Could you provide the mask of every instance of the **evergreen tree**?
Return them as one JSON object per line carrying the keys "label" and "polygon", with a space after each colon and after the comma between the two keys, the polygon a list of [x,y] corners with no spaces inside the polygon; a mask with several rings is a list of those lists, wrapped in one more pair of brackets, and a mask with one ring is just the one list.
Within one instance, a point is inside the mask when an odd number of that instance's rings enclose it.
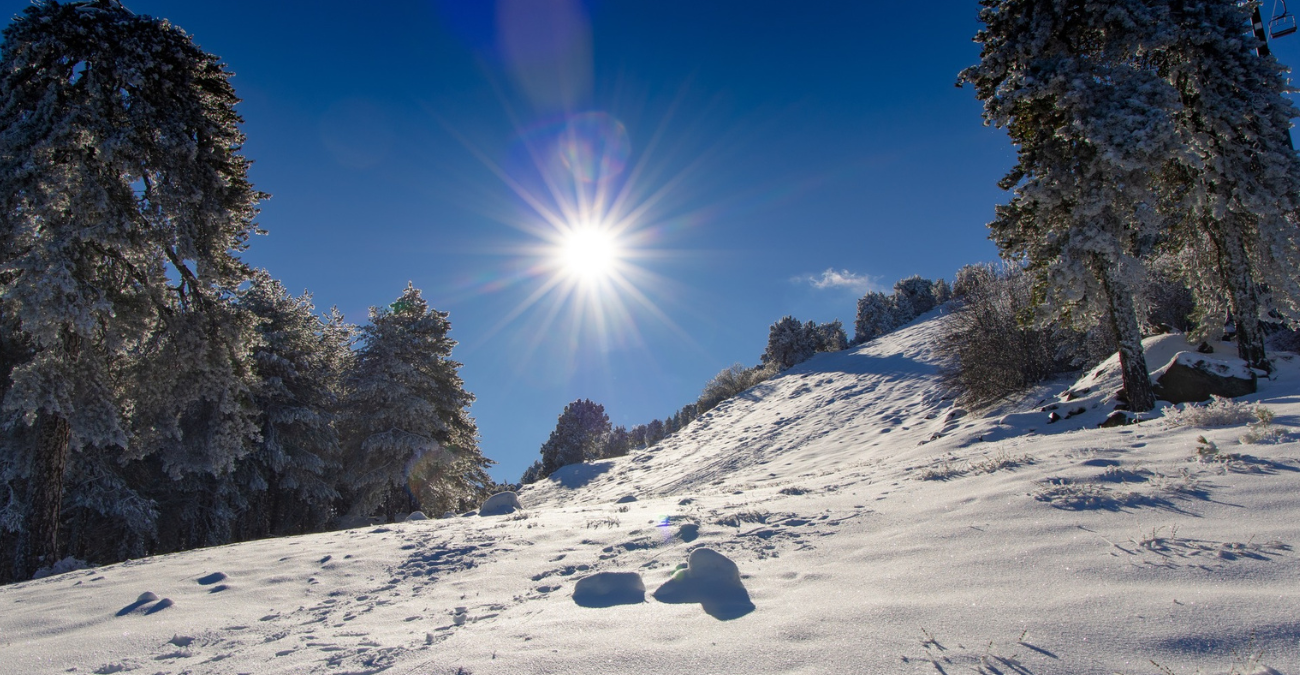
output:
{"label": "evergreen tree", "polygon": [[1228,310],[1233,317],[1239,356],[1253,366],[1268,370],[1261,320],[1271,311],[1282,310],[1292,318],[1300,318],[1300,282],[1297,278],[1300,261],[1295,215],[1300,205],[1300,162],[1286,132],[1299,112],[1287,98],[1287,70],[1272,56],[1255,54],[1255,41],[1242,35],[1254,3],[1169,0],[1173,33],[1161,61],[1167,81],[1176,87],[1181,105],[1174,116],[1188,146],[1165,173],[1166,206],[1174,227],[1167,243],[1180,274],[1196,294],[1201,325],[1219,323]]}
{"label": "evergreen tree", "polygon": [[786,316],[770,327],[767,347],[761,358],[763,364],[772,364],[779,370],[787,369],[810,358],[815,352],[815,339],[800,321],[791,316]]}
{"label": "evergreen tree", "polygon": [[247,384],[250,318],[232,305],[236,289],[249,275],[236,255],[254,229],[255,205],[263,196],[249,185],[234,94],[220,60],[198,48],[184,32],[166,22],[132,14],[115,0],[64,3],[43,0],[29,7],[5,29],[0,69],[0,306],[6,343],[21,346],[22,361],[11,365],[3,409],[11,424],[25,425],[24,446],[7,445],[10,463],[24,464],[26,541],[15,573],[25,574],[57,555],[64,480],[71,449],[100,448],[128,459],[157,453],[172,478],[195,472],[222,473],[251,448],[256,432]]}
{"label": "evergreen tree", "polygon": [[476,487],[488,484],[485,468],[491,463],[479,454],[476,426],[467,409],[475,398],[465,390],[458,371],[461,364],[449,358],[456,342],[449,337],[448,313],[431,309],[416,288],[409,284],[400,297],[387,308],[370,308],[370,322],[359,330],[361,344],[354,369],[345,377],[346,398],[341,422],[347,480],[343,488],[347,510],[365,516],[381,510],[390,521],[398,513],[420,509],[419,495],[427,500],[432,495],[448,504],[472,497]]}
{"label": "evergreen tree", "polygon": [[897,327],[895,322],[894,309],[889,297],[879,292],[871,291],[858,300],[855,324],[855,333],[854,342],[860,344],[885,334]]}
{"label": "evergreen tree", "polygon": [[848,340],[841,321],[837,319],[831,322],[812,326],[811,331],[814,339],[816,352],[834,352],[848,348]]}
{"label": "evergreen tree", "polygon": [[975,38],[982,46],[981,63],[962,72],[961,82],[972,83],[985,106],[985,122],[1005,128],[1017,148],[1017,164],[999,185],[1015,193],[1009,204],[998,208],[991,234],[1005,257],[1022,261],[1038,278],[1043,314],[1085,323],[1101,321],[1109,327],[1118,346],[1125,389],[1133,411],[1149,411],[1154,404],[1133,297],[1140,283],[1139,245],[1159,227],[1151,197],[1154,176],[1180,143],[1170,112],[1179,104],[1173,90],[1147,62],[1147,55],[1158,52],[1169,38],[1158,3],[1141,0],[984,0],[981,18],[986,27]]}
{"label": "evergreen tree", "polygon": [[664,422],[658,419],[654,419],[646,425],[645,443],[647,447],[651,447],[664,439],[666,435]]}
{"label": "evergreen tree", "polygon": [[647,437],[648,429],[648,425],[642,424],[633,427],[629,432],[629,440],[631,448],[643,448],[648,447]]}
{"label": "evergreen tree", "polygon": [[332,481],[342,465],[334,418],[340,400],[343,373],[351,366],[352,329],[335,310],[326,320],[316,315],[310,296],[292,297],[281,283],[259,269],[239,303],[260,320],[257,330],[260,340],[254,352],[257,383],[254,396],[260,415],[261,440],[256,451],[241,463],[237,487],[252,494],[246,519],[256,520],[241,538],[279,533],[299,533],[321,529],[331,518],[333,503],[339,498]]}
{"label": "evergreen tree", "polygon": [[520,480],[521,484],[532,484],[543,478],[542,471],[542,461],[539,459],[529,466],[523,473]]}
{"label": "evergreen tree", "polygon": [[933,294],[936,305],[943,305],[953,298],[952,287],[942,278],[934,282],[933,289]]}
{"label": "evergreen tree", "polygon": [[917,275],[895,282],[894,291],[897,306],[901,309],[898,318],[899,325],[909,322],[921,315],[932,310],[937,304],[934,292],[934,282]]}
{"label": "evergreen tree", "polygon": [[557,425],[541,448],[542,460],[542,476],[548,476],[561,467],[599,458],[612,428],[603,406],[584,398],[568,404],[557,420]]}
{"label": "evergreen tree", "polygon": [[601,454],[602,457],[619,457],[627,455],[631,448],[631,437],[629,431],[622,425],[614,426],[609,434],[604,448]]}

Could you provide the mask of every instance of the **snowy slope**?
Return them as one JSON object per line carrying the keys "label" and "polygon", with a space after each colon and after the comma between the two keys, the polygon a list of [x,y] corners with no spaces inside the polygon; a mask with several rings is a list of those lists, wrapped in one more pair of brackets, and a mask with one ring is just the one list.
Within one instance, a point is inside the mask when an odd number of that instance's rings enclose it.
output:
{"label": "snowy slope", "polygon": [[[567,468],[521,494],[526,510],[515,515],[424,521],[241,544],[135,561],[0,588],[0,673],[457,673],[1016,673],[1300,672],[1300,446],[1291,435],[1279,443],[1239,445],[1244,425],[1201,429],[1169,426],[1158,414],[1134,426],[1098,430],[1119,381],[1105,363],[1078,383],[1058,382],[996,412],[966,413],[945,398],[934,348],[939,319],[931,317],[859,348],[816,357],[716,408],[655,448],[623,458]],[[754,610],[720,619],[708,604],[660,602],[651,594],[702,545],[735,561]],[[579,607],[572,598],[576,581],[599,572],[637,572],[648,590],[644,603]],[[1288,358],[1257,395],[1284,428],[1300,425],[1300,359]],[[1228,461],[1195,462],[1200,434],[1239,457]],[[1188,348],[1179,336],[1164,336],[1150,346],[1161,355]],[[1085,411],[1048,425],[1048,405],[1062,416],[1081,407]]]}

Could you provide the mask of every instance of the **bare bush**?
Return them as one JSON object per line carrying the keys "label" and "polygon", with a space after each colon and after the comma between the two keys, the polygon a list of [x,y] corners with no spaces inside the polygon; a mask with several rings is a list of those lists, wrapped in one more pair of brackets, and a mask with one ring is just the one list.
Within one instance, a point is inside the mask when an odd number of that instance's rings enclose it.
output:
{"label": "bare bush", "polygon": [[954,288],[962,300],[945,326],[942,341],[950,360],[944,371],[946,383],[961,393],[964,404],[976,408],[983,407],[1049,378],[1075,369],[1097,357],[1089,352],[1084,333],[1060,327],[1035,325],[1024,309],[1033,306],[1032,284],[1029,276],[1014,266],[997,271],[987,266],[970,266],[959,271]]}
{"label": "bare bush", "polygon": [[749,368],[737,363],[720,372],[706,384],[697,401],[697,414],[702,414],[712,409],[722,402],[770,378],[777,372],[774,366],[762,366]]}
{"label": "bare bush", "polygon": [[1163,418],[1169,426],[1181,426],[1205,428],[1219,426],[1227,426],[1264,420],[1265,415],[1270,423],[1273,413],[1259,404],[1238,402],[1231,399],[1215,396],[1210,402],[1203,404],[1188,403],[1180,407],[1165,408]]}

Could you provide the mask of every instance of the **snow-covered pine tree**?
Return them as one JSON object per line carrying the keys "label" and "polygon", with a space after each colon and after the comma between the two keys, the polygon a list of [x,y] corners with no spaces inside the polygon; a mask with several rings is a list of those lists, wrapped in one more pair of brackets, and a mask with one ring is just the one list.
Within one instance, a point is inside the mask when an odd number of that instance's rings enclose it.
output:
{"label": "snow-covered pine tree", "polygon": [[1234,320],[1239,356],[1253,366],[1269,370],[1261,320],[1270,311],[1280,311],[1293,320],[1300,318],[1300,245],[1297,241],[1297,211],[1300,207],[1300,161],[1286,132],[1300,112],[1283,94],[1288,91],[1287,71],[1272,55],[1257,55],[1255,39],[1245,34],[1254,3],[1169,0],[1171,35],[1162,60],[1165,77],[1178,91],[1182,106],[1175,118],[1187,142],[1186,153],[1165,174],[1165,201],[1173,228],[1166,242],[1181,275],[1196,295],[1201,326],[1219,326],[1229,310]]}
{"label": "snow-covered pine tree", "polygon": [[542,461],[539,459],[525,469],[520,479],[520,483],[526,485],[535,483],[542,478]]}
{"label": "snow-covered pine tree", "polygon": [[1009,204],[998,207],[991,234],[1003,255],[1026,265],[1039,278],[1040,318],[1109,325],[1118,346],[1125,388],[1131,410],[1149,411],[1154,405],[1133,298],[1141,273],[1137,246],[1159,226],[1151,196],[1154,176],[1180,146],[1171,113],[1179,107],[1176,93],[1148,61],[1170,38],[1161,4],[1140,0],[984,0],[980,16],[985,25],[975,38],[982,46],[981,63],[962,72],[959,82],[973,84],[985,107],[985,122],[1006,129],[1017,149],[1017,163],[999,185],[1015,194]]}
{"label": "snow-covered pine tree", "polygon": [[631,437],[626,427],[622,425],[618,425],[613,427],[609,434],[601,454],[602,457],[619,457],[627,455],[631,448]]}
{"label": "snow-covered pine tree", "polygon": [[[248,320],[230,302],[249,272],[235,255],[256,230],[253,220],[261,195],[249,185],[234,94],[221,61],[198,48],[187,34],[166,22],[132,14],[116,0],[65,3],[40,0],[5,28],[0,68],[0,313],[28,356],[13,367],[2,408],[11,421],[32,429],[27,455],[26,540],[18,572],[24,574],[58,553],[58,527],[67,459],[72,448],[124,448],[132,458],[167,449],[166,462],[176,471],[223,471],[248,450],[256,433],[246,384]],[[121,371],[156,358],[174,358],[163,382],[127,383],[137,375],[158,373],[147,366],[125,376]],[[136,392],[161,392],[155,398],[134,401],[130,411],[148,420],[128,420],[121,392],[134,386]],[[153,430],[154,439],[139,438],[140,430]],[[168,385],[184,379],[183,391]]]}
{"label": "snow-covered pine tree", "polygon": [[[420,509],[416,494],[442,493],[449,504],[471,496],[475,483],[487,484],[485,469],[491,463],[479,453],[476,426],[467,409],[475,398],[465,390],[458,371],[461,364],[449,359],[456,342],[449,337],[448,313],[431,309],[416,288],[409,284],[399,298],[387,308],[370,308],[370,321],[358,330],[361,348],[356,352],[354,369],[345,376],[346,396],[340,421],[346,480],[340,492],[344,494],[344,509],[356,515],[371,515],[381,511],[390,520],[398,513]],[[433,486],[410,484],[420,478],[436,480]]]}
{"label": "snow-covered pine tree", "polygon": [[633,426],[629,433],[630,448],[643,448],[647,447],[647,438],[648,426],[643,424]]}
{"label": "snow-covered pine tree", "polygon": [[952,291],[951,287],[945,279],[940,278],[934,282],[933,289],[933,294],[936,305],[942,305],[947,302],[952,298]]}
{"label": "snow-covered pine tree", "polygon": [[541,448],[543,477],[548,476],[561,467],[599,458],[611,429],[611,424],[603,406],[588,399],[579,399],[568,404],[558,418],[556,426]]}
{"label": "snow-covered pine tree", "polygon": [[665,438],[666,434],[665,430],[665,426],[662,420],[656,419],[646,424],[646,430],[645,441],[647,447],[653,446]]}
{"label": "snow-covered pine tree", "polygon": [[787,369],[810,358],[815,352],[815,340],[803,323],[791,316],[785,316],[770,327],[767,348],[760,358],[763,364],[772,364],[779,370]]}
{"label": "snow-covered pine tree", "polygon": [[334,418],[341,399],[343,374],[351,368],[353,330],[335,310],[326,319],[317,315],[309,295],[294,297],[264,270],[258,270],[239,303],[260,320],[256,329],[260,339],[254,350],[256,382],[254,396],[260,418],[261,441],[256,451],[242,461],[235,474],[250,503],[241,520],[246,521],[240,538],[317,531],[333,518],[333,505],[339,496],[333,483],[342,463]]}
{"label": "snow-covered pine tree", "polygon": [[819,352],[834,352],[848,348],[848,340],[841,321],[837,319],[831,322],[816,325],[814,333],[816,341],[815,350]]}
{"label": "snow-covered pine tree", "polygon": [[893,305],[890,298],[882,293],[870,291],[857,301],[854,344],[860,344],[885,334],[897,327]]}
{"label": "snow-covered pine tree", "polygon": [[922,314],[930,311],[937,305],[934,293],[934,282],[919,275],[915,275],[898,281],[894,286],[894,294],[897,299],[896,304],[900,307],[907,307],[907,317],[899,316],[900,324],[909,322]]}

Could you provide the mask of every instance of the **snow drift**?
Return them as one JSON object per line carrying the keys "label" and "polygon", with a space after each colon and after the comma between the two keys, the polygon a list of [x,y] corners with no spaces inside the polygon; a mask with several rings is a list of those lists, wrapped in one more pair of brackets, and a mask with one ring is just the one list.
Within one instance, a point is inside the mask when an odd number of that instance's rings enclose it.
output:
{"label": "snow drift", "polygon": [[[1167,423],[1158,411],[1120,428],[1095,428],[1110,412],[1118,375],[1103,364],[1076,382],[1054,382],[994,411],[970,412],[956,406],[938,378],[937,335],[942,318],[933,316],[862,346],[816,357],[722,404],[651,450],[562,470],[519,494],[523,508],[507,515],[426,520],[211,548],[68,573],[0,588],[1,671],[18,673],[669,673],[1195,673],[1300,672],[1300,560],[1300,449],[1290,432],[1300,421],[1300,359],[1279,354],[1277,372],[1246,399],[1273,412],[1268,443],[1241,444],[1245,423],[1207,428]],[[1156,355],[1189,349],[1178,335],[1152,341],[1151,365],[1164,365]]]}

